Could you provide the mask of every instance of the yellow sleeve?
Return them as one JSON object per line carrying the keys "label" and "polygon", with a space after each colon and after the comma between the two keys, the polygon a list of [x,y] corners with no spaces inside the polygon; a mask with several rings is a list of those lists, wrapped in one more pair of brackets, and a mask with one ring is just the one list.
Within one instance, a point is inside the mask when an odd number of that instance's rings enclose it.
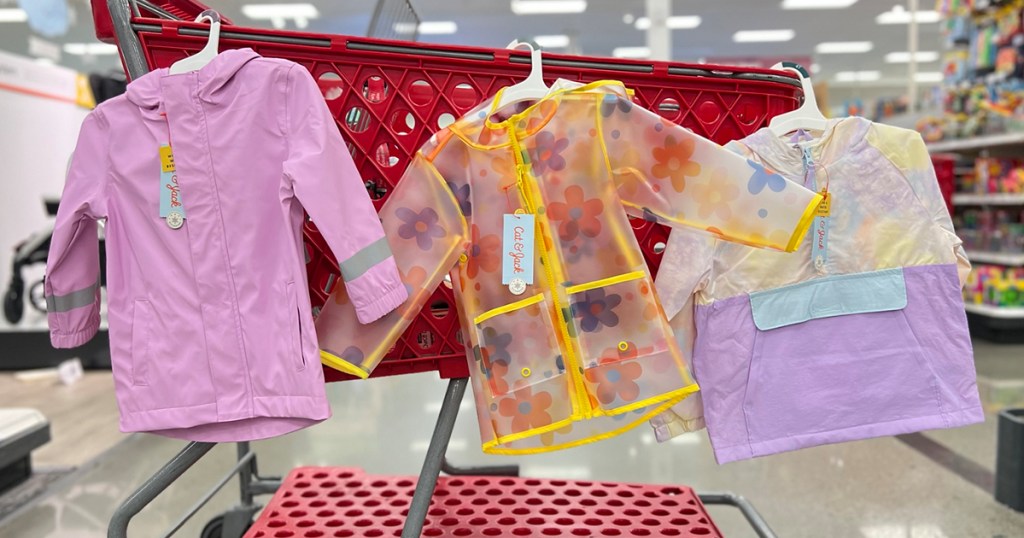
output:
{"label": "yellow sleeve", "polygon": [[630,102],[624,92],[609,84],[610,90],[600,97],[598,121],[610,168],[614,175],[621,200],[631,215],[676,227],[686,226],[709,232],[725,240],[792,252],[798,247],[809,226],[821,196],[692,132]]}
{"label": "yellow sleeve", "polygon": [[467,223],[453,192],[434,166],[422,153],[417,153],[379,215],[403,282],[408,291],[409,299],[394,311],[369,324],[358,324],[355,309],[344,286],[335,287],[315,322],[323,363],[338,370],[364,378],[368,376],[420,311],[464,250],[468,238]]}

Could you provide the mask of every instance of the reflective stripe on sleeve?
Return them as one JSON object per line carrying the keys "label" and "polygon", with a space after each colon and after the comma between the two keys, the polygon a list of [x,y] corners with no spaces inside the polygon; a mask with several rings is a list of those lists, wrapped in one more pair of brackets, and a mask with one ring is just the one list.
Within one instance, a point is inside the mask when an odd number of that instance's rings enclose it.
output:
{"label": "reflective stripe on sleeve", "polygon": [[340,269],[342,276],[345,281],[350,281],[357,278],[379,263],[387,259],[393,255],[385,236],[381,238],[360,250],[349,258],[339,263]]}
{"label": "reflective stripe on sleeve", "polygon": [[63,295],[49,295],[45,297],[48,312],[53,313],[64,312],[91,305],[95,302],[95,294],[99,285],[99,281],[88,287]]}

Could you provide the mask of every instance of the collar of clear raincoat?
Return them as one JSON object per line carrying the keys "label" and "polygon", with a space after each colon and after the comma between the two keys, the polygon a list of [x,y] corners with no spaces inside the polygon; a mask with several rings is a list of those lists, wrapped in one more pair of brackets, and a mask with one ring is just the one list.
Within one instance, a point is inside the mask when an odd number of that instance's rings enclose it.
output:
{"label": "collar of clear raincoat", "polygon": [[550,87],[549,93],[537,100],[512,103],[496,111],[496,105],[500,100],[505,88],[499,91],[492,99],[488,99],[471,110],[449,127],[450,131],[471,146],[481,149],[492,149],[509,146],[511,142],[509,134],[514,130],[518,139],[527,137],[539,131],[554,118],[562,102],[568,99],[593,99],[593,94],[602,94],[616,102],[620,97],[628,99],[628,93],[621,82],[605,80],[586,84],[558,78]]}

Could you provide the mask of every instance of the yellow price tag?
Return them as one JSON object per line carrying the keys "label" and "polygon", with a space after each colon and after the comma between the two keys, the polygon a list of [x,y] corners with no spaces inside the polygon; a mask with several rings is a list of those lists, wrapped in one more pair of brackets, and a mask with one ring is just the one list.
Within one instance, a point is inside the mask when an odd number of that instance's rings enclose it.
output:
{"label": "yellow price tag", "polygon": [[831,206],[831,195],[827,192],[823,192],[823,197],[817,209],[816,215],[819,217],[826,217],[830,216]]}
{"label": "yellow price tag", "polygon": [[173,172],[176,170],[172,150],[169,145],[163,145],[159,148],[159,152],[162,172]]}

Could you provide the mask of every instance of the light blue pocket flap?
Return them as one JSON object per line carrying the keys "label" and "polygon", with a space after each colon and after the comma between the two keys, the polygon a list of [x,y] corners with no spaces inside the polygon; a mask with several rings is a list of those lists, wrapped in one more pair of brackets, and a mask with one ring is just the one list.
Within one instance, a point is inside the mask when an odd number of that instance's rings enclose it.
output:
{"label": "light blue pocket flap", "polygon": [[751,293],[750,298],[754,324],[761,330],[768,330],[803,322],[813,319],[872,312],[890,311],[904,309],[907,304],[906,288],[902,267],[865,273],[830,276],[771,290]]}

